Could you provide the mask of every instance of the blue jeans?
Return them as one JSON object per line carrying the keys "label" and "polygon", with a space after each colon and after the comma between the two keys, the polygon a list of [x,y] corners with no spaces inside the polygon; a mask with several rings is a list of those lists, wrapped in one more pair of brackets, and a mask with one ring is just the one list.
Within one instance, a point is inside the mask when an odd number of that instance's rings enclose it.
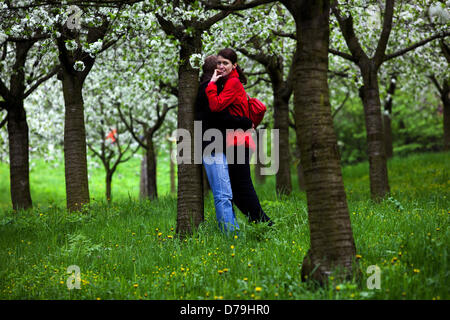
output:
{"label": "blue jeans", "polygon": [[216,216],[220,229],[226,233],[239,230],[239,226],[233,209],[232,198],[233,198],[226,157],[224,153],[213,153],[212,155],[204,156],[203,159],[203,163],[208,179],[213,195],[215,206]]}

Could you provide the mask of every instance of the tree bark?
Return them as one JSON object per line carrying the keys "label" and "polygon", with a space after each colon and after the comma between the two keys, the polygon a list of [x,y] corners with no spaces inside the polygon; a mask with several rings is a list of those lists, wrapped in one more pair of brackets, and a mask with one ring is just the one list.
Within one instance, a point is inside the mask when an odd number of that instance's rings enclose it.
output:
{"label": "tree bark", "polygon": [[353,259],[355,255],[355,248],[344,186],[341,172],[339,152],[332,119],[327,78],[328,62],[329,30],[329,18],[330,6],[329,1],[307,0],[295,3],[288,1],[283,2],[295,18],[297,30],[297,48],[298,56],[295,61],[294,72],[294,98],[297,138],[300,142],[301,152],[301,162],[304,167],[311,245],[303,262],[301,274],[303,279],[314,279],[322,283],[326,282],[330,274],[337,268],[342,268],[344,275],[349,276],[353,271]]}
{"label": "tree bark", "polygon": [[106,172],[106,198],[109,203],[112,199],[112,191],[111,193],[112,187],[112,182],[113,172],[109,170],[107,171]]}
{"label": "tree bark", "polygon": [[444,150],[449,152],[450,148],[450,78],[448,78],[444,80],[443,88],[441,98],[443,102],[443,108],[444,106],[443,114],[443,118],[444,140]]}
{"label": "tree bark", "polygon": [[144,199],[147,198],[147,189],[148,191],[147,182],[147,155],[145,155],[147,154],[143,155],[141,162],[140,177],[140,199]]}
{"label": "tree bark", "polygon": [[292,191],[290,168],[289,125],[289,96],[287,101],[283,98],[279,92],[280,88],[274,87],[274,129],[279,129],[279,150],[283,151],[279,155],[279,168],[276,177],[276,191],[280,194],[290,194]]}
{"label": "tree bark", "polygon": [[155,147],[153,141],[153,137],[151,136],[147,138],[147,140],[146,161],[147,185],[147,189],[146,196],[151,200],[157,198],[157,185],[156,156]]}
{"label": "tree bark", "polygon": [[393,144],[392,129],[391,122],[392,110],[388,111],[386,108],[385,111],[389,114],[383,114],[383,125],[385,144],[386,158],[389,158],[388,159],[393,157]]}
{"label": "tree bark", "polygon": [[[255,179],[258,184],[262,184],[266,181],[266,176],[261,174],[261,171],[263,167],[263,162],[265,162],[265,154],[267,153],[261,151],[258,149],[257,154],[256,152],[254,156],[256,160],[256,162],[254,165],[254,173]],[[260,142],[260,136],[261,134],[259,130],[255,130],[256,134],[256,141]],[[265,146],[261,145],[258,145],[258,148],[263,148],[265,152]],[[262,155],[262,157],[260,157],[260,152]]]}
{"label": "tree bark", "polygon": [[383,115],[383,126],[384,130],[385,148],[387,158],[393,158],[393,142],[391,122],[392,114],[392,110],[393,96],[395,92],[396,86],[396,76],[394,75],[391,80],[388,91],[387,90],[388,97],[385,104],[384,109],[385,113]]}
{"label": "tree bark", "polygon": [[32,207],[32,201],[30,192],[29,173],[29,132],[26,118],[26,114],[22,100],[14,104],[9,107],[8,118],[9,151],[10,169],[10,189],[12,204],[14,210],[23,209],[27,209]]}
{"label": "tree bark", "polygon": [[299,189],[300,191],[304,191],[306,190],[306,186],[304,172],[303,167],[301,161],[300,143],[297,135],[296,143],[297,147],[296,154],[297,161],[296,159],[297,166],[296,164],[297,174],[297,178]]}
{"label": "tree bark", "polygon": [[194,149],[193,145],[194,139],[194,113],[195,101],[198,89],[199,73],[197,69],[193,69],[189,63],[189,59],[192,54],[200,52],[202,46],[200,34],[196,34],[192,37],[188,37],[181,42],[180,57],[181,62],[179,68],[179,91],[178,100],[179,104],[178,115],[178,129],[185,129],[190,133],[192,144],[190,150],[192,163],[186,164],[182,163],[178,165],[178,184],[177,207],[177,223],[176,232],[182,236],[192,233],[204,219],[204,207],[202,183],[201,165],[193,163],[194,157]]}
{"label": "tree bark", "polygon": [[175,165],[171,158],[173,147],[172,141],[169,141],[169,152],[170,170],[170,193],[172,194],[176,192],[175,183]]}
{"label": "tree bark", "polygon": [[62,79],[65,104],[64,148],[65,171],[67,208],[71,211],[80,209],[84,204],[88,204],[90,200],[89,195],[88,172],[87,168],[86,147],[86,137],[84,117],[84,104],[82,94],[82,89],[84,78],[66,70],[64,70]]}
{"label": "tree bark", "polygon": [[10,180],[10,189],[12,205],[14,210],[32,208],[32,203],[29,179],[29,131],[24,104],[25,82],[25,64],[28,53],[35,41],[21,41],[16,43],[16,59],[13,68],[13,72],[10,79],[10,91],[8,96],[4,98],[6,102],[7,116],[8,125],[7,125],[9,140]]}
{"label": "tree bark", "polygon": [[364,109],[366,133],[369,162],[369,171],[371,198],[376,201],[378,201],[385,197],[390,191],[388,180],[387,160],[386,156],[381,111],[381,106],[379,93],[377,69],[370,67],[371,61],[368,66],[361,67],[364,85],[361,91]]}

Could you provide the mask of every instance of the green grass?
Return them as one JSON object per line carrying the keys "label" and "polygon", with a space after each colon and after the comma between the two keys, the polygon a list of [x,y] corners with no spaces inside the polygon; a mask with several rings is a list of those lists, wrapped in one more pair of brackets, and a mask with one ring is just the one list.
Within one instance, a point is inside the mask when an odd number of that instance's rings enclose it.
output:
{"label": "green grass", "polygon": [[[300,281],[301,264],[309,246],[306,200],[304,193],[299,193],[293,176],[294,192],[289,197],[277,198],[274,191],[274,177],[269,177],[264,185],[256,186],[264,209],[275,220],[275,227],[248,224],[241,213],[237,212],[241,230],[237,238],[220,233],[216,224],[212,195],[208,195],[205,202],[205,221],[193,236],[181,241],[175,234],[176,220],[176,195],[169,195],[168,160],[161,160],[158,167],[159,201],[138,201],[139,177],[139,159],[134,159],[120,167],[113,181],[113,202],[109,205],[104,202],[103,169],[90,170],[90,190],[93,200],[90,207],[78,213],[65,212],[64,166],[38,161],[31,172],[31,181],[34,210],[14,213],[10,209],[8,166],[0,163],[0,299],[272,299],[449,299],[448,259],[447,248],[449,241],[448,217],[450,212],[450,198],[449,153],[415,154],[407,158],[395,158],[389,162],[389,176],[392,195],[378,205],[369,200],[368,164],[364,163],[342,168],[353,231],[362,275],[361,279],[342,283],[331,277],[328,286],[320,287]],[[370,274],[365,271],[371,264],[381,268],[381,289],[369,290],[365,284]],[[78,265],[81,271],[81,289],[68,290],[66,282],[70,275],[66,271],[70,265]]]}

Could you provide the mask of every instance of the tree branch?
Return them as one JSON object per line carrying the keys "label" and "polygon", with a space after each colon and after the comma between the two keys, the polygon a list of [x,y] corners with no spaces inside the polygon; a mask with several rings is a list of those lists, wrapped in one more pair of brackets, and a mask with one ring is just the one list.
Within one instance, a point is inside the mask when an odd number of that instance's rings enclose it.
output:
{"label": "tree branch", "polygon": [[269,56],[264,54],[263,52],[259,52],[258,54],[252,54],[247,50],[243,48],[236,48],[236,50],[240,52],[246,56],[260,63],[266,67],[270,64],[270,60]]}
{"label": "tree branch", "polygon": [[408,47],[391,54],[385,56],[384,60],[382,61],[387,61],[391,59],[395,58],[415,49],[428,43],[436,39],[441,39],[446,37],[450,35],[450,31],[448,31],[440,34],[436,34],[426,39],[420,41]]}
{"label": "tree branch", "polygon": [[386,3],[383,21],[383,26],[381,35],[378,42],[376,51],[374,57],[375,64],[379,66],[383,61],[388,41],[392,28],[392,23],[394,8],[394,0],[386,0]]}
{"label": "tree branch", "polygon": [[129,113],[130,120],[130,124],[126,121],[121,110],[120,105],[118,102],[116,105],[119,112],[119,116],[121,120],[124,124],[127,129],[138,144],[145,149],[147,149],[148,148],[136,134],[135,134],[133,126],[133,119],[130,112],[130,115]]}
{"label": "tree branch", "polygon": [[[332,11],[338,21],[340,28],[352,56],[352,59],[349,59],[349,55],[345,54],[339,55],[358,64],[361,59],[369,59],[361,46],[358,39],[355,34],[353,24],[353,19],[351,15],[344,19],[341,15],[340,11],[338,7],[338,1],[336,0],[332,7]],[[338,54],[338,51],[335,52]]]}
{"label": "tree branch", "polygon": [[441,50],[448,63],[450,64],[450,48],[445,44],[443,39],[441,39],[440,44]]}
{"label": "tree branch", "polygon": [[352,55],[336,50],[332,48],[330,48],[329,47],[328,52],[341,57],[347,60],[351,61],[355,63],[357,63],[357,61]]}
{"label": "tree branch", "polygon": [[228,16],[231,12],[232,11],[222,11],[217,14],[213,16],[207,20],[198,25],[199,29],[202,30],[207,30],[213,25],[219,21],[223,19]]}
{"label": "tree branch", "polygon": [[294,40],[297,40],[296,34],[294,33],[287,33],[280,31],[278,31],[271,29],[272,33],[277,36],[290,38]]}
{"label": "tree branch", "polygon": [[332,117],[333,119],[337,114],[341,109],[342,109],[349,97],[350,93],[348,90],[344,99],[336,110],[333,112]]}
{"label": "tree branch", "polygon": [[432,82],[435,86],[440,94],[442,95],[443,93],[443,89],[440,85],[435,76],[436,75],[430,75],[428,76],[427,76]]}
{"label": "tree branch", "polygon": [[245,3],[245,1],[238,1],[234,4],[230,5],[224,5],[220,4],[220,1],[214,0],[206,1],[208,0],[201,0],[201,1],[205,6],[208,9],[224,10],[229,11],[236,11],[248,9],[273,2],[276,0],[254,0],[248,3]]}
{"label": "tree branch", "polygon": [[24,99],[28,97],[31,93],[39,87],[39,85],[51,78],[56,74],[57,74],[61,67],[59,64],[53,68],[47,75],[36,81],[37,82],[24,93]]}

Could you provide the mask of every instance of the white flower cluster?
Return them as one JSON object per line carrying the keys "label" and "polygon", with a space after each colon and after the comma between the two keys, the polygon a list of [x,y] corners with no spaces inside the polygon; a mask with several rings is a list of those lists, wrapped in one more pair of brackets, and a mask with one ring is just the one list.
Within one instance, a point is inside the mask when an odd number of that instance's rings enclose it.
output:
{"label": "white flower cluster", "polygon": [[204,62],[205,56],[200,54],[194,54],[190,57],[189,61],[192,68],[196,69],[200,69]]}
{"label": "white flower cluster", "polygon": [[75,51],[78,47],[78,45],[76,41],[74,40],[67,40],[65,44],[66,49],[69,51]]}
{"label": "white flower cluster", "polygon": [[446,1],[448,2],[446,4],[447,8],[445,8],[438,3],[431,5],[429,9],[429,13],[430,19],[436,19],[440,22],[445,24],[450,22],[450,14],[449,10],[450,6],[450,1]]}
{"label": "white flower cluster", "polygon": [[103,46],[103,42],[102,39],[97,40],[99,41],[89,44],[89,47],[82,50],[89,54],[91,58],[95,58],[95,55],[101,50]]}
{"label": "white flower cluster", "polygon": [[85,67],[84,62],[80,61],[76,61],[74,65],[74,70],[81,72],[85,70]]}
{"label": "white flower cluster", "polygon": [[8,37],[1,29],[0,32],[0,44],[4,42]]}

